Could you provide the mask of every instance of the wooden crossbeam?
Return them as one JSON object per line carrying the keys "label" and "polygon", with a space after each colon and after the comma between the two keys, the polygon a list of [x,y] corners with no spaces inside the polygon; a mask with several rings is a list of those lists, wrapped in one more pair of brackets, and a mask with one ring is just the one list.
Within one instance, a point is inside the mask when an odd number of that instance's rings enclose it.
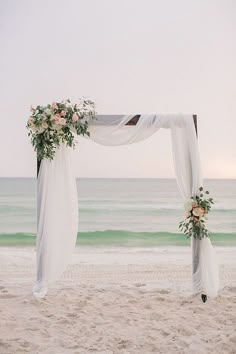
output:
{"label": "wooden crossbeam", "polygon": [[141,115],[136,115],[132,118],[131,119],[128,123],[125,124],[128,125],[136,125]]}
{"label": "wooden crossbeam", "polygon": [[[125,125],[136,125],[141,115],[136,115]],[[196,132],[197,135],[197,115],[196,116],[194,113],[193,118],[194,123]]]}

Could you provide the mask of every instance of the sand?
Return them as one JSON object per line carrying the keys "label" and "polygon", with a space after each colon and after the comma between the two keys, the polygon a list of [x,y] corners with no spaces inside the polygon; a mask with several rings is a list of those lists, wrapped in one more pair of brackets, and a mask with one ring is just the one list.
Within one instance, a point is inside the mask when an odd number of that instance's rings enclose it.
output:
{"label": "sand", "polygon": [[38,300],[33,297],[31,291],[35,275],[35,251],[31,248],[26,249],[14,248],[0,248],[0,354],[30,353],[65,354],[73,353],[126,354],[132,353],[139,354],[159,353],[172,354],[185,354],[218,353],[225,354],[236,353],[236,265],[235,248],[217,248],[220,269],[221,287],[218,297],[203,304],[199,296],[193,297],[191,293],[191,259],[190,250],[186,248],[138,249],[107,249],[83,247],[75,252],[71,263],[59,281],[52,285],[45,300]]}

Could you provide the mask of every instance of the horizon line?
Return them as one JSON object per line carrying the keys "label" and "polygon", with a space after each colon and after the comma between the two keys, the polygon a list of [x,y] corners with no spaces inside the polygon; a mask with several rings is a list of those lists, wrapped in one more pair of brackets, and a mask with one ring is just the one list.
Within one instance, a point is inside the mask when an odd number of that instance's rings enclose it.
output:
{"label": "horizon line", "polygon": [[[75,176],[76,179],[161,179],[178,180],[174,177],[123,177],[83,177]],[[21,179],[37,179],[37,176],[0,176],[0,179],[12,179],[16,178]],[[204,177],[203,180],[236,180],[236,177]]]}

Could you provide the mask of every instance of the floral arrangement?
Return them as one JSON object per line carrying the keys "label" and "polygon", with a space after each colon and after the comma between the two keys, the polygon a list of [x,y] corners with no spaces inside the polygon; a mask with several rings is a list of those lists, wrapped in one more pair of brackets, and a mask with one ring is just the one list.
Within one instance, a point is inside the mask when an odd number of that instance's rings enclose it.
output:
{"label": "floral arrangement", "polygon": [[192,236],[196,238],[202,239],[204,237],[209,237],[209,232],[206,227],[206,215],[211,209],[212,204],[214,203],[212,198],[208,198],[203,194],[209,195],[209,190],[204,193],[203,187],[199,187],[200,195],[192,196],[190,200],[185,203],[185,211],[186,219],[178,224],[181,231],[183,231],[185,235],[189,238]]}
{"label": "floral arrangement", "polygon": [[37,153],[37,157],[40,161],[45,158],[52,160],[54,157],[56,149],[62,142],[68,146],[73,147],[75,146],[74,136],[73,132],[79,135],[85,135],[89,136],[88,125],[88,120],[95,117],[95,104],[91,100],[81,99],[78,103],[74,104],[68,99],[61,102],[55,102],[46,106],[42,106],[38,105],[36,108],[31,107],[31,115],[27,123],[28,134],[31,138],[32,145]]}

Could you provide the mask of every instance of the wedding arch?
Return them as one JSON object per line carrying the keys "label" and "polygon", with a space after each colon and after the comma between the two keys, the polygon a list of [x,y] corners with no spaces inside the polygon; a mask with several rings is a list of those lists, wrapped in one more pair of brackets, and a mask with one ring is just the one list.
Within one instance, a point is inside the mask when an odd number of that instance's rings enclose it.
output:
{"label": "wedding arch", "polygon": [[[53,160],[48,159],[38,160],[37,164],[38,180],[37,204],[38,216],[36,249],[37,267],[37,280],[33,290],[34,295],[38,297],[46,296],[49,284],[55,281],[61,275],[69,261],[77,240],[78,209],[76,181],[71,162],[71,148],[62,143],[56,150]],[[162,128],[170,129],[171,135],[173,156],[177,182],[184,201],[189,200],[192,195],[197,195],[202,184],[202,179],[197,137],[197,116],[180,114],[153,114],[151,115],[98,115],[88,121],[89,139],[97,143],[108,146],[115,146],[135,143],[146,139]],[[192,255],[192,272],[193,294],[201,294],[204,303],[208,296],[212,298],[217,296],[219,281],[218,269],[216,264],[214,250],[208,237],[199,238],[194,235],[191,239]]]}

